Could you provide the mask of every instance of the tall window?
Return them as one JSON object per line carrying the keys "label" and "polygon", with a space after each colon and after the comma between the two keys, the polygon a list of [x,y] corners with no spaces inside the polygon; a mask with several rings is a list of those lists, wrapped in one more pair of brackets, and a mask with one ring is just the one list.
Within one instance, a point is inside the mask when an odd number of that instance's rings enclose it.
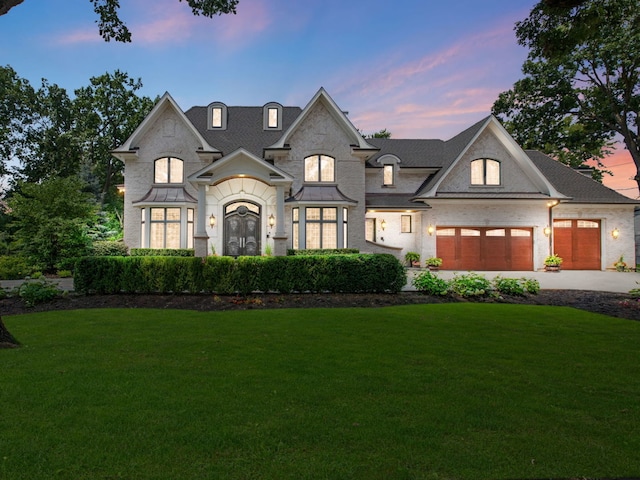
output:
{"label": "tall window", "polygon": [[394,185],[394,165],[384,165],[383,168],[383,185],[386,186],[390,186]]}
{"label": "tall window", "polygon": [[276,128],[279,126],[278,123],[278,109],[274,107],[270,107],[267,112],[268,116],[268,123],[267,121],[268,128]]}
{"label": "tall window", "polygon": [[164,157],[166,158],[161,158],[155,161],[154,168],[154,183],[161,184],[170,183],[168,184],[183,183],[184,179],[183,168],[183,161],[179,159],[171,157]]}
{"label": "tall window", "polygon": [[314,155],[306,158],[305,157],[304,164],[305,169],[304,174],[304,182],[335,182],[335,160],[331,157],[323,155]]}
{"label": "tall window", "polygon": [[293,246],[292,244],[293,249],[299,249],[299,208],[292,208],[292,220],[293,226],[292,224],[293,240]]}
{"label": "tall window", "polygon": [[412,231],[412,216],[410,215],[401,215],[401,233],[411,233]]}
{"label": "tall window", "polygon": [[376,223],[375,218],[366,218],[365,221],[365,239],[368,241],[372,242],[376,242]]}
{"label": "tall window", "polygon": [[181,208],[151,208],[150,223],[150,248],[180,248],[180,234]]}
{"label": "tall window", "polygon": [[194,233],[194,209],[190,208],[187,211],[187,248],[194,248],[194,239],[193,241]]}
{"label": "tall window", "polygon": [[221,128],[223,123],[222,120],[222,107],[213,107],[211,110],[211,127],[214,128]]}
{"label": "tall window", "polygon": [[490,159],[478,159],[471,162],[471,185],[500,185],[500,162]]}
{"label": "tall window", "polygon": [[337,248],[337,208],[333,207],[326,207],[322,208],[306,208],[306,249],[328,249]]}

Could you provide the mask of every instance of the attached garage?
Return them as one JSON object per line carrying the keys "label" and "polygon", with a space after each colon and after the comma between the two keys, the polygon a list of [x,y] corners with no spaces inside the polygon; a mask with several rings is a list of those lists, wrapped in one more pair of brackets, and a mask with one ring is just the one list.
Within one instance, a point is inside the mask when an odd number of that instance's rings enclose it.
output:
{"label": "attached garage", "polygon": [[442,268],[446,270],[487,270],[491,271],[502,270],[533,270],[533,229],[518,227],[438,227],[436,233],[436,243],[437,255],[443,259]]}
{"label": "attached garage", "polygon": [[565,219],[556,219],[553,223],[553,236],[554,252],[563,259],[562,268],[576,270],[601,270],[601,225],[599,220]]}

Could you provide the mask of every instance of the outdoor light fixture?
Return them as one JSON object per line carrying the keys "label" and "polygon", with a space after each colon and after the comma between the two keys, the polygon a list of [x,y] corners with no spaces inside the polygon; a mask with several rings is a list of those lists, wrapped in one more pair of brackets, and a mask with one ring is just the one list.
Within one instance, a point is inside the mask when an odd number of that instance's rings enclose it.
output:
{"label": "outdoor light fixture", "polygon": [[386,222],[383,218],[380,225],[382,230],[384,231],[386,228]]}
{"label": "outdoor light fixture", "polygon": [[216,218],[212,213],[209,218],[209,223],[211,228],[214,228],[216,224]]}
{"label": "outdoor light fixture", "polygon": [[545,236],[548,237],[551,235],[551,228],[547,225],[544,229],[543,231]]}
{"label": "outdoor light fixture", "polygon": [[614,228],[611,233],[612,236],[614,240],[617,240],[619,238],[620,232],[618,228]]}
{"label": "outdoor light fixture", "polygon": [[271,214],[268,218],[268,223],[270,227],[273,227],[275,224],[275,218],[273,214]]}
{"label": "outdoor light fixture", "polygon": [[435,231],[435,227],[434,226],[430,224],[427,228],[427,231],[428,235],[432,236],[433,235]]}

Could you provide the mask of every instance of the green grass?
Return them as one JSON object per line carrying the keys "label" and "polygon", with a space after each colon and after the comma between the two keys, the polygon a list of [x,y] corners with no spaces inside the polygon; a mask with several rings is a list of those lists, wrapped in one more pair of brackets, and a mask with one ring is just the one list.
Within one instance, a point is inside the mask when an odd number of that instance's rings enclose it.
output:
{"label": "green grass", "polygon": [[3,318],[8,328],[25,346],[17,350],[0,350],[0,479],[479,479],[618,477],[640,475],[640,323],[563,308],[482,304],[445,304],[369,309],[279,310],[205,313],[155,310],[90,310],[33,314]]}

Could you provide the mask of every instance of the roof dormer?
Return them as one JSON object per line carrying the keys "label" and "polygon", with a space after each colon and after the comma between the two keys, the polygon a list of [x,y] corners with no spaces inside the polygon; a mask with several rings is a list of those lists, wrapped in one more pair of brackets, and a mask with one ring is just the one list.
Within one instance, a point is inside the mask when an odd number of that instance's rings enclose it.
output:
{"label": "roof dormer", "polygon": [[213,102],[208,106],[207,125],[207,130],[227,130],[227,107],[224,103],[218,102]]}
{"label": "roof dormer", "polygon": [[275,102],[271,102],[264,105],[263,110],[263,130],[273,130],[278,131],[282,130],[282,116],[283,106]]}

